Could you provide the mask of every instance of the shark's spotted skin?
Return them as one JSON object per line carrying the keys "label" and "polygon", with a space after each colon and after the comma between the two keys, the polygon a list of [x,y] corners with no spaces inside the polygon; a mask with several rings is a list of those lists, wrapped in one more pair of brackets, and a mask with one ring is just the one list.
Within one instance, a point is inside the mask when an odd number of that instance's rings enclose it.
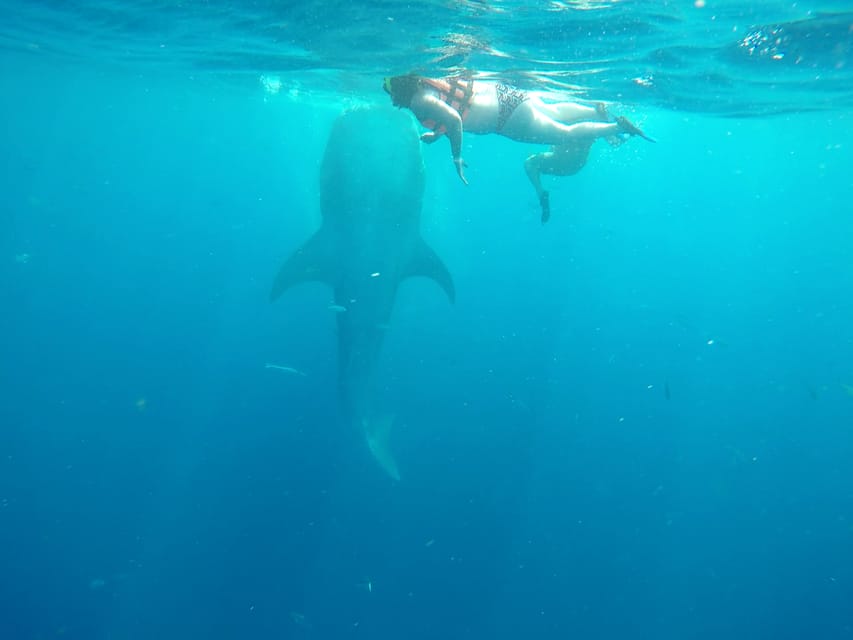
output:
{"label": "shark's spotted skin", "polygon": [[449,271],[420,235],[421,204],[424,184],[423,166],[418,135],[408,114],[388,107],[350,110],[336,120],[327,143],[320,176],[321,228],[283,264],[272,288],[272,301],[293,285],[309,281],[323,281],[334,290],[334,307],[346,310],[337,314],[339,357],[339,391],[348,420],[363,429],[371,452],[385,471],[396,480],[399,476],[388,441],[392,422],[388,416],[377,414],[372,405],[377,361],[388,326],[399,284],[409,276],[425,276],[437,281],[452,302],[456,295]]}

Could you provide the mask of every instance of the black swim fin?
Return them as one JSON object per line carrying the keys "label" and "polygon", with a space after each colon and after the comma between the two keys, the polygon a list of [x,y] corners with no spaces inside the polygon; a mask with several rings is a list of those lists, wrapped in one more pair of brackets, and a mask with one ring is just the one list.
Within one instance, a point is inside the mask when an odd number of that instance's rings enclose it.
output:
{"label": "black swim fin", "polygon": [[539,199],[542,210],[541,219],[541,223],[544,225],[550,218],[550,209],[549,192],[543,191]]}

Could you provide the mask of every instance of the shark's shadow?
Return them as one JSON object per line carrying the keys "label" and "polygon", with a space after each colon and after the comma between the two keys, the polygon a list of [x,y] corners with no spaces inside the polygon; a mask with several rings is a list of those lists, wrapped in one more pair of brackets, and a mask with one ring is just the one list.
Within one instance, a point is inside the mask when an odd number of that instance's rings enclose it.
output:
{"label": "shark's shadow", "polygon": [[392,419],[374,408],[376,368],[400,282],[410,276],[425,276],[437,281],[452,302],[456,296],[452,277],[441,260],[425,242],[419,232],[424,182],[424,170],[419,138],[408,114],[385,106],[349,110],[337,118],[328,139],[320,172],[320,199],[322,222],[320,229],[282,265],[269,296],[273,301],[290,287],[301,282],[320,281],[332,286],[338,311],[339,393],[345,416],[356,427],[363,430],[372,455],[392,478],[399,479],[399,472],[389,444]]}

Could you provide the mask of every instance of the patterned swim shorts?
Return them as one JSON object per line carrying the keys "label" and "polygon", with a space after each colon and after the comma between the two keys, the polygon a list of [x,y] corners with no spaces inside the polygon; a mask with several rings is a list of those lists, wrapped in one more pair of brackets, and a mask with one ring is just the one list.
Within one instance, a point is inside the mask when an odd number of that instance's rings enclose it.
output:
{"label": "patterned swim shorts", "polygon": [[519,89],[499,82],[496,87],[499,109],[497,124],[497,131],[500,132],[518,105],[527,100],[528,96],[526,92]]}

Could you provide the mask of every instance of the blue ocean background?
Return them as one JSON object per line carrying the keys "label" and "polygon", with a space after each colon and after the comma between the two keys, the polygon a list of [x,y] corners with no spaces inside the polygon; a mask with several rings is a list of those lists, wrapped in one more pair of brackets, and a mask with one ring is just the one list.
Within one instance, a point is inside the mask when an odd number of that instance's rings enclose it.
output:
{"label": "blue ocean background", "polygon": [[[0,116],[0,639],[527,638],[652,639],[853,638],[853,37],[846,3],[553,3],[111,2],[2,2]],[[388,102],[380,78],[395,73],[448,74],[462,68],[608,103],[659,141],[630,140],[616,150],[599,141],[579,175],[546,179],[554,215],[544,227],[521,161],[540,149],[494,136],[466,136],[469,187],[460,184],[443,143],[425,148],[423,234],[454,275],[455,305],[430,280],[408,280],[400,291],[382,355],[382,394],[397,416],[392,440],[402,478],[391,482],[342,418],[337,404],[335,320],[327,287],[300,285],[272,305],[267,300],[275,272],[319,224],[319,166],[332,121],[348,107]],[[298,369],[304,376],[264,367],[268,362]]]}

